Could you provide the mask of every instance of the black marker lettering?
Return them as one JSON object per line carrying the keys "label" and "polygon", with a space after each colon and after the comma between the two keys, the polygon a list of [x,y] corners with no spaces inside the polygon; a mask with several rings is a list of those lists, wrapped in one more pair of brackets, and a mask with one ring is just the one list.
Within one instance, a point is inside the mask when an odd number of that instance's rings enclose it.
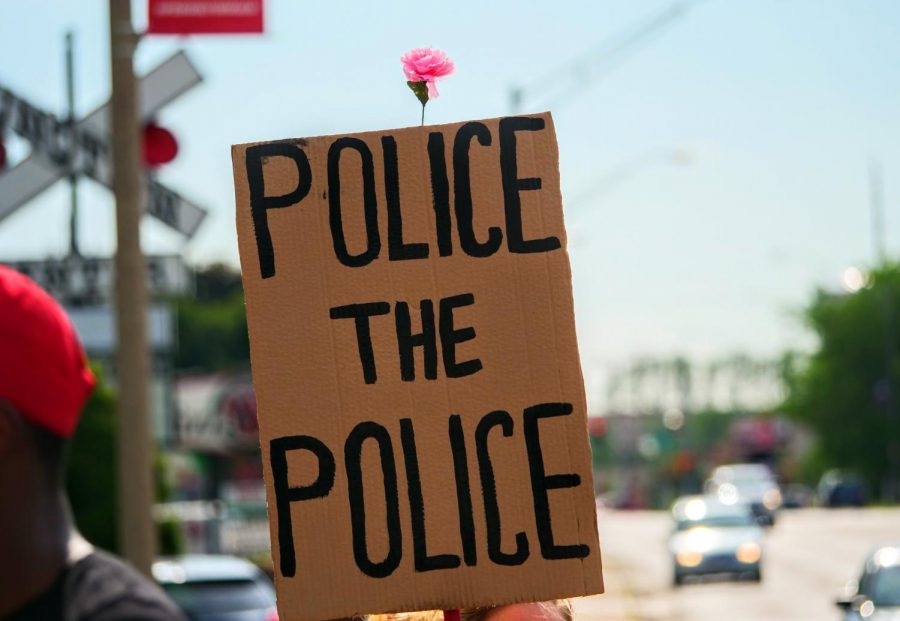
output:
{"label": "black marker lettering", "polygon": [[474,327],[470,327],[454,330],[453,309],[474,304],[474,296],[471,292],[441,299],[439,310],[440,314],[439,327],[441,338],[443,361],[447,377],[458,378],[473,374],[481,370],[482,366],[480,359],[474,359],[462,362],[456,362],[456,345],[474,339],[476,335]]}
{"label": "black marker lettering", "polygon": [[482,244],[477,240],[473,228],[473,209],[470,180],[469,159],[469,150],[473,136],[483,146],[491,145],[491,132],[483,123],[469,122],[460,127],[455,138],[453,150],[454,184],[455,206],[458,231],[462,248],[468,255],[475,257],[486,257],[492,255],[499,249],[503,235],[502,230],[495,226],[488,228],[488,240]]}
{"label": "black marker lettering", "polygon": [[[274,439],[270,441],[270,459],[276,503],[278,530],[278,541],[280,561],[280,572],[283,577],[293,577],[296,572],[296,563],[290,503],[327,496],[333,487],[335,475],[335,461],[332,453],[319,439],[309,436],[288,436]],[[308,450],[318,458],[319,473],[315,481],[310,485],[302,487],[290,487],[288,475],[287,451]]]}
{"label": "black marker lettering", "polygon": [[[380,239],[378,227],[377,202],[375,188],[374,166],[372,154],[365,142],[357,138],[346,137],[335,140],[329,148],[327,165],[328,175],[329,220],[335,255],[342,264],[351,267],[363,267],[378,257],[380,250]],[[360,154],[363,189],[363,204],[367,242],[366,251],[353,256],[348,251],[343,228],[341,197],[340,163],[341,153],[345,149],[352,149]]]}
{"label": "black marker lettering", "polygon": [[429,257],[429,248],[427,243],[404,243],[402,216],[400,205],[400,196],[397,147],[395,139],[391,136],[383,136],[381,140],[384,162],[385,195],[387,204],[388,220],[388,240],[389,260],[393,261],[425,258]]}
{"label": "black marker lettering", "polygon": [[369,321],[369,317],[388,314],[391,306],[386,302],[373,302],[371,303],[353,304],[330,308],[330,319],[342,319],[353,318],[355,322],[355,328],[357,337],[358,349],[365,384],[374,384],[377,379],[376,365],[372,345]]}
{"label": "black marker lettering", "polygon": [[[306,153],[294,145],[285,143],[272,143],[247,147],[245,159],[250,197],[250,203],[262,279],[274,276],[276,272],[273,244],[268,224],[268,210],[287,207],[300,202],[309,192],[311,185],[311,170]],[[298,173],[298,186],[287,195],[267,197],[265,193],[264,168],[265,159],[276,156],[287,157],[295,163]]]}
{"label": "black marker lettering", "polygon": [[544,118],[514,117],[502,118],[499,126],[500,136],[500,160],[505,212],[507,243],[509,251],[515,253],[530,253],[547,252],[561,248],[560,240],[553,236],[544,238],[527,240],[523,239],[521,204],[519,192],[541,189],[541,178],[517,178],[517,148],[515,131],[537,131],[545,129]]}
{"label": "black marker lettering", "polygon": [[415,347],[422,347],[424,360],[424,375],[426,379],[433,380],[437,378],[437,349],[433,301],[426,299],[420,302],[420,312],[422,332],[417,334],[412,334],[409,306],[406,302],[398,302],[395,307],[395,320],[402,381],[415,381],[415,364],[413,352]]}
{"label": "black marker lettering", "polygon": [[[396,465],[390,436],[387,430],[382,426],[370,421],[359,423],[352,431],[345,442],[345,463],[347,478],[351,520],[353,554],[357,565],[365,574],[377,578],[388,577],[398,567],[402,556],[402,540],[399,509],[398,487]],[[382,562],[373,562],[368,555],[364,496],[361,461],[362,445],[366,439],[373,439],[378,445],[383,475],[386,509],[386,523],[388,539],[388,553]]]}
{"label": "black marker lettering", "polygon": [[475,440],[481,479],[487,535],[488,555],[493,562],[500,565],[514,566],[523,564],[529,556],[529,546],[526,534],[522,531],[516,534],[516,551],[510,554],[502,551],[500,512],[497,499],[495,478],[487,442],[490,430],[496,426],[500,426],[504,436],[509,437],[513,432],[513,420],[507,412],[498,410],[485,415],[476,427]]}
{"label": "black marker lettering", "polygon": [[540,419],[568,415],[572,413],[572,405],[568,403],[543,403],[524,409],[524,432],[529,464],[535,516],[542,557],[549,560],[553,560],[588,557],[590,550],[586,544],[558,545],[554,543],[548,495],[548,490],[577,487],[581,481],[579,475],[574,473],[547,475],[545,471],[541,447],[538,423]]}
{"label": "black marker lettering", "polygon": [[473,566],[477,563],[476,543],[466,447],[460,415],[451,415],[449,419],[449,435],[454,465],[460,525],[460,535],[463,551],[463,557],[466,565]]}
{"label": "black marker lettering", "polygon": [[460,566],[460,557],[453,554],[440,554],[429,556],[427,550],[427,541],[425,527],[425,514],[414,432],[411,419],[405,418],[400,420],[401,440],[404,454],[411,519],[415,570],[422,572],[434,570],[455,568]]}
{"label": "black marker lettering", "polygon": [[440,256],[452,256],[451,224],[449,189],[443,134],[439,132],[433,132],[429,134],[428,147],[433,203],[435,216],[437,239]]}

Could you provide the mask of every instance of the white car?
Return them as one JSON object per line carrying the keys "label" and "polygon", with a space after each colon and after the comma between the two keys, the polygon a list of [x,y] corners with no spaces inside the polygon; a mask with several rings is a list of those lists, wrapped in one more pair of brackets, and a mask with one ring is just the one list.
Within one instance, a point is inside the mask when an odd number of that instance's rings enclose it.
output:
{"label": "white car", "polygon": [[190,621],[278,621],[274,588],[269,578],[259,568],[244,559],[227,555],[204,555],[190,554],[181,556],[164,558],[153,563],[152,570],[153,576],[171,598],[184,612]]}
{"label": "white car", "polygon": [[767,525],[774,525],[777,513],[783,503],[782,495],[778,484],[771,470],[763,464],[742,463],[723,465],[716,468],[707,482],[705,490],[708,494],[715,494],[726,503],[737,502],[748,504],[760,523]]}
{"label": "white car", "polygon": [[668,542],[673,564],[673,585],[680,586],[688,577],[711,574],[728,574],[748,577],[757,583],[762,577],[762,566],[764,533],[748,506],[739,502],[729,503],[722,502],[717,496],[691,496],[678,499],[672,509],[676,527]]}

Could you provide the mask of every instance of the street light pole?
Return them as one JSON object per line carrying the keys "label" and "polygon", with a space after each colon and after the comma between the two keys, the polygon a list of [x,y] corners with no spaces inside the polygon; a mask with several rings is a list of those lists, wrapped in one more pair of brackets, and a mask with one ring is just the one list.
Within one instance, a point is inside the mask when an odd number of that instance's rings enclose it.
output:
{"label": "street light pole", "polygon": [[155,527],[152,516],[153,492],[152,439],[150,434],[149,391],[150,360],[148,351],[146,315],[147,301],[145,261],[140,246],[141,193],[140,142],[137,91],[133,65],[134,53],[138,38],[132,27],[130,0],[109,0],[112,97],[112,161],[114,168],[113,190],[116,202],[117,248],[115,258],[115,284],[118,345],[117,368],[119,394],[118,459],[119,538],[122,555],[140,571],[149,576],[156,549]]}

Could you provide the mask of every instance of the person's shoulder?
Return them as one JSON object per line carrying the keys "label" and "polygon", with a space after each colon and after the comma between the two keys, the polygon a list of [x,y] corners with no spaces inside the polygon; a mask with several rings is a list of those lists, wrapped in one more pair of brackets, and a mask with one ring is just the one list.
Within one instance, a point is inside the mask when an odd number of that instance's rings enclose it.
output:
{"label": "person's shoulder", "polygon": [[96,551],[70,567],[64,587],[64,597],[67,621],[184,621],[184,616],[158,585],[139,573],[132,567],[110,554],[100,551]]}

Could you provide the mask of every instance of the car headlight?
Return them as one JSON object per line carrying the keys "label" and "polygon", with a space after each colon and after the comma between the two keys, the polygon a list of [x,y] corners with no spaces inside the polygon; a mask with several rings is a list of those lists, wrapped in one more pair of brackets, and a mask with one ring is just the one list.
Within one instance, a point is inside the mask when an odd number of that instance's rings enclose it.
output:
{"label": "car headlight", "polygon": [[782,495],[778,489],[773,488],[766,491],[763,496],[762,501],[767,510],[773,511],[779,508],[782,503]]}
{"label": "car headlight", "polygon": [[683,551],[679,551],[676,555],[676,561],[678,565],[685,567],[696,567],[702,562],[703,558],[702,553],[691,550],[685,550]]}
{"label": "car headlight", "polygon": [[742,544],[737,548],[736,555],[737,560],[742,563],[749,564],[758,562],[761,557],[761,549],[758,543],[752,542],[747,542]]}

